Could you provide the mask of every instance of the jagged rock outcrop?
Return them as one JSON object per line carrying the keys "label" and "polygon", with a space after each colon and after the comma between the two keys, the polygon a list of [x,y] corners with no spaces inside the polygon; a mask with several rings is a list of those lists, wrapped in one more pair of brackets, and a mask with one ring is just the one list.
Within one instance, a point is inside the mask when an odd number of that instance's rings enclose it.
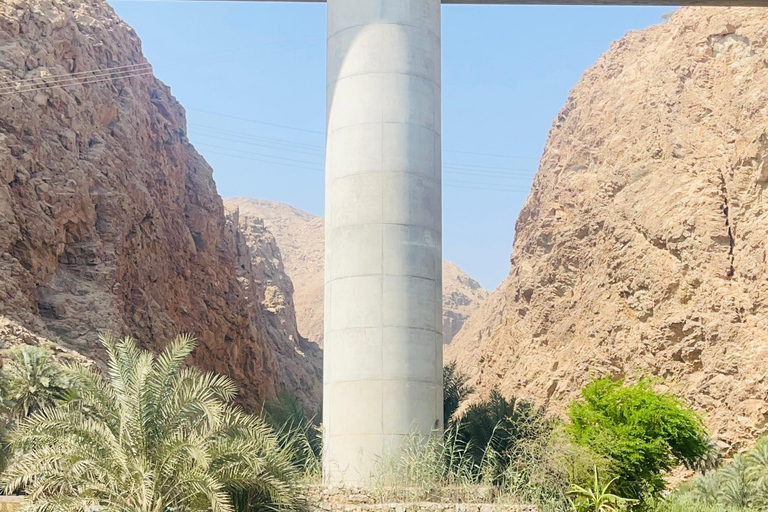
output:
{"label": "jagged rock outcrop", "polygon": [[246,401],[264,400],[284,382],[260,304],[252,304],[236,273],[236,236],[226,225],[223,206],[212,178],[211,168],[187,141],[185,114],[166,86],[154,78],[142,54],[139,38],[103,0],[4,0],[0,5],[0,312],[32,331],[98,361],[104,359],[96,335],[102,331],[134,336],[146,345],[157,349],[178,332],[189,332],[199,339],[193,363],[234,377]]}
{"label": "jagged rock outcrop", "polygon": [[497,385],[505,392],[548,402],[557,409],[573,396],[591,375],[658,375],[666,385],[690,398],[717,435],[734,449],[768,425],[768,271],[768,194],[768,10],[756,8],[691,8],[683,8],[663,24],[629,34],[618,42],[583,76],[555,121],[529,197],[517,222],[509,277],[466,324],[448,350],[448,358],[456,358],[482,391]]}
{"label": "jagged rock outcrop", "polygon": [[293,283],[285,272],[281,254],[274,237],[266,228],[262,219],[241,215],[239,210],[227,208],[227,220],[236,242],[237,266],[238,277],[250,303],[260,305],[269,340],[279,368],[279,387],[295,394],[313,414],[318,412],[321,401],[322,387],[322,352],[318,345],[301,336],[298,331],[293,297],[294,291]]}
{"label": "jagged rock outcrop", "polygon": [[[274,234],[282,253],[286,271],[296,287],[294,298],[299,332],[310,340],[315,341],[322,346],[323,334],[324,240],[324,223],[323,219],[285,204],[249,198],[232,198],[224,201],[228,208],[239,208],[242,215],[263,219],[267,228]],[[443,261],[443,326],[444,342],[449,343],[468,317],[488,297],[488,292],[453,263]]]}

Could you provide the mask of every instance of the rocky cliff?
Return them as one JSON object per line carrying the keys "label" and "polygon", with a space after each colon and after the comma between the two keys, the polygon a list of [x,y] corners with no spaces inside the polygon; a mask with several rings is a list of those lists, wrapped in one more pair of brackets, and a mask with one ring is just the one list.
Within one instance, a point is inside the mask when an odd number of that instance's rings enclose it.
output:
{"label": "rocky cliff", "polygon": [[635,376],[644,373],[658,376],[662,382],[691,399],[716,434],[732,448],[766,429],[768,418],[768,194],[768,10],[757,8],[690,8],[682,8],[666,23],[630,34],[614,44],[580,80],[555,121],[529,197],[517,222],[509,277],[463,328],[448,350],[448,358],[456,358],[482,391],[498,385],[505,393],[526,396],[559,408],[593,375]]}
{"label": "rocky cliff", "polygon": [[102,331],[134,336],[147,346],[157,349],[178,332],[189,332],[199,339],[193,362],[205,368],[228,374],[236,380],[247,400],[260,400],[272,395],[285,379],[276,361],[275,340],[270,338],[261,305],[252,303],[236,272],[237,246],[236,235],[227,225],[210,167],[188,142],[184,112],[165,85],[154,78],[142,54],[139,38],[103,0],[4,0],[0,5],[0,312],[33,332],[48,337],[95,360],[103,359],[96,337]]}
{"label": "rocky cliff", "polygon": [[[232,198],[224,201],[228,208],[239,208],[242,215],[263,219],[266,226],[274,235],[282,252],[286,271],[296,287],[294,298],[299,332],[310,340],[322,344],[323,334],[324,238],[324,224],[323,219],[285,204],[248,198]],[[488,297],[488,292],[453,263],[443,261],[443,326],[444,342],[449,343],[468,317]]]}
{"label": "rocky cliff", "polygon": [[227,208],[227,220],[236,242],[237,266],[238,277],[250,303],[260,305],[263,319],[279,371],[279,387],[290,391],[297,395],[311,412],[317,412],[321,403],[322,385],[322,352],[317,344],[301,336],[298,330],[293,296],[295,287],[285,271],[280,250],[273,235],[266,228],[263,219],[241,215],[240,210]]}

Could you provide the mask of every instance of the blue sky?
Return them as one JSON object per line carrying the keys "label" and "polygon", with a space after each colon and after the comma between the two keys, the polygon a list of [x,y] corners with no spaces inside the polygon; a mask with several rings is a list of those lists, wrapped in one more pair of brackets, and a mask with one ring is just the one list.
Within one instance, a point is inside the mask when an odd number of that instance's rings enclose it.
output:
{"label": "blue sky", "polygon": [[[516,218],[526,196],[553,119],[583,72],[617,39],[629,31],[657,24],[670,7],[629,7],[453,6],[443,6],[443,38],[444,258],[456,263],[488,289],[493,289],[507,276]],[[117,13],[137,31],[156,75],[172,88],[173,93],[187,110],[190,139],[211,164],[221,197],[245,196],[283,202],[318,215],[324,214],[323,158],[325,109],[325,4],[305,3],[241,2],[175,2],[110,0]]]}

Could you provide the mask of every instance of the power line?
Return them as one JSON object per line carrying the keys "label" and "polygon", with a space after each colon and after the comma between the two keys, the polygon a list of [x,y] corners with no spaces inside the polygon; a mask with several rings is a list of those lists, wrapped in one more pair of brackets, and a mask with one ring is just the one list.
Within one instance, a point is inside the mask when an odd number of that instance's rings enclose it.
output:
{"label": "power line", "polygon": [[221,113],[195,108],[187,108],[190,110],[226,118],[267,126],[314,134],[325,135],[325,131],[320,131],[301,128],[267,122]]}
{"label": "power line", "polygon": [[[300,160],[282,157],[260,153],[237,149],[203,143],[200,144],[200,146],[208,147],[220,150],[232,151],[249,155],[265,158],[271,158],[284,161],[306,165],[316,165],[318,162],[311,162]],[[313,168],[313,170],[317,170],[321,172],[325,171],[321,168]]]}
{"label": "power line", "polygon": [[67,84],[49,84],[42,86],[20,90],[0,92],[0,96],[2,96],[21,93],[34,92],[42,90],[46,90],[79,85],[86,85],[103,82],[116,80],[116,79],[136,77],[153,74],[152,70],[142,72],[127,74],[117,76],[113,76],[99,79],[87,79],[81,82],[75,82]]}
{"label": "power line", "polygon": [[110,67],[56,75],[39,76],[34,78],[22,79],[14,81],[7,81],[0,85],[0,89],[9,88],[16,86],[25,86],[44,85],[37,83],[41,80],[49,80],[74,79],[82,75],[86,75],[90,73],[96,73],[100,75],[115,73],[120,72],[135,71],[137,70],[132,68],[145,68],[150,67],[150,63],[141,63],[137,64]]}
{"label": "power line", "polygon": [[[112,78],[106,76],[119,73],[125,77],[142,76],[132,73],[142,71],[151,71],[151,65],[147,62],[136,64],[93,69],[70,73],[46,76],[41,76],[0,83],[0,96],[15,93],[35,92],[39,90],[64,87],[70,85],[81,85],[87,83],[97,83],[101,81],[107,81]],[[219,55],[232,53],[239,54],[243,53],[243,49],[209,54],[203,58],[195,57],[194,61],[197,66],[203,62],[209,62],[215,57],[217,62],[221,62]],[[314,35],[292,40],[287,42],[298,43],[315,39],[319,36]],[[302,48],[301,46],[283,47],[272,53],[279,53],[283,51],[292,51]],[[274,41],[261,46],[266,47],[278,44],[282,44],[282,41]],[[53,84],[40,84],[40,80],[54,80]],[[89,82],[78,82],[78,78],[85,78]],[[92,79],[105,77],[105,80],[92,81]],[[260,46],[250,50],[256,51]]]}
{"label": "power line", "polygon": [[446,152],[479,156],[484,156],[501,158],[518,159],[535,160],[538,162],[539,158],[527,156],[520,156],[500,154],[496,154],[476,152],[471,151],[449,150],[443,150]]}
{"label": "power line", "polygon": [[315,152],[300,150],[302,149],[281,147],[269,144],[249,142],[238,141],[230,138],[207,134],[202,133],[196,136],[201,137],[237,143],[242,144],[246,144],[250,146],[261,147],[285,152],[305,154],[312,156],[322,156]]}
{"label": "power line", "polygon": [[238,138],[262,141],[273,142],[284,145],[293,146],[314,150],[319,153],[325,153],[325,146],[319,145],[295,142],[290,140],[260,136],[249,134],[239,131],[235,131],[195,124],[191,124],[189,129],[194,130],[201,129],[205,131],[211,131],[224,134],[232,135]]}

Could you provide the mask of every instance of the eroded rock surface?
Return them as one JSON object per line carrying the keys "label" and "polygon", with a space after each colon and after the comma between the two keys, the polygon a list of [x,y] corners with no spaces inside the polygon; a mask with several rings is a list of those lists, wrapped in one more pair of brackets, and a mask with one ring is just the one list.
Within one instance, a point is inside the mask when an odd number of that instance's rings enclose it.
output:
{"label": "eroded rock surface", "polygon": [[[241,215],[264,219],[266,227],[273,233],[282,252],[286,272],[291,278],[296,289],[294,297],[299,332],[310,340],[318,342],[322,346],[323,335],[324,237],[324,223],[323,219],[285,204],[248,198],[232,198],[224,201],[228,208],[240,208]],[[488,297],[488,292],[453,263],[443,261],[443,326],[444,342],[449,343],[468,317]]]}
{"label": "eroded rock surface", "polygon": [[279,387],[293,393],[300,398],[309,412],[317,414],[321,402],[322,386],[322,352],[318,345],[301,336],[298,331],[293,296],[295,287],[285,271],[280,250],[273,235],[266,228],[263,219],[242,215],[238,209],[227,208],[227,219],[236,241],[237,267],[238,277],[250,303],[260,305],[263,319],[279,369]]}
{"label": "eroded rock surface", "polygon": [[690,8],[682,8],[666,23],[630,34],[616,42],[581,79],[556,119],[528,199],[517,222],[509,278],[471,318],[448,349],[448,358],[456,358],[483,392],[497,385],[506,393],[532,398],[559,408],[577,393],[590,376],[653,374],[692,401],[717,435],[734,449],[768,425],[768,266],[768,10],[757,8]]}
{"label": "eroded rock surface", "polygon": [[148,347],[159,349],[178,332],[189,332],[199,339],[193,363],[234,377],[247,401],[260,401],[273,395],[282,384],[289,381],[276,360],[283,347],[275,348],[279,340],[271,339],[261,302],[248,299],[265,291],[246,289],[237,277],[237,234],[226,224],[223,206],[212,178],[212,170],[186,139],[185,113],[164,84],[154,78],[142,54],[139,38],[103,0],[4,0],[0,5],[0,312],[32,331],[98,361],[104,358],[96,336],[103,331],[134,336]]}

